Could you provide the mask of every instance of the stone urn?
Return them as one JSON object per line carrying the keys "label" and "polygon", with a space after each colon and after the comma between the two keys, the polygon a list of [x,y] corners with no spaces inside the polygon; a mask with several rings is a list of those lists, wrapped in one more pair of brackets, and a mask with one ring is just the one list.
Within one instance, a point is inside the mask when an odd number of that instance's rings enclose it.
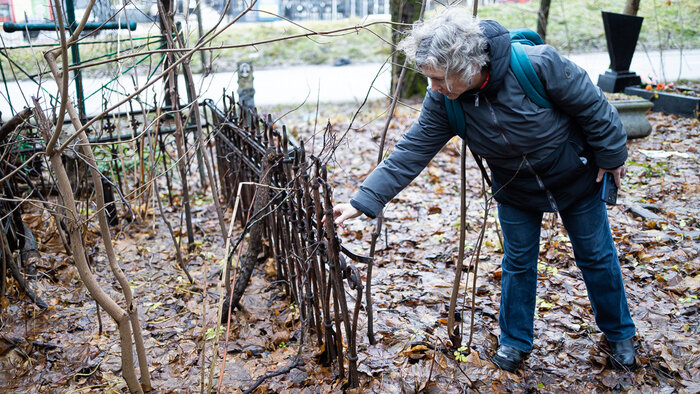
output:
{"label": "stone urn", "polygon": [[623,125],[626,131],[628,139],[641,138],[648,136],[651,132],[652,128],[646,115],[649,110],[655,105],[646,99],[635,99],[631,100],[611,101],[612,105],[616,108],[618,112]]}

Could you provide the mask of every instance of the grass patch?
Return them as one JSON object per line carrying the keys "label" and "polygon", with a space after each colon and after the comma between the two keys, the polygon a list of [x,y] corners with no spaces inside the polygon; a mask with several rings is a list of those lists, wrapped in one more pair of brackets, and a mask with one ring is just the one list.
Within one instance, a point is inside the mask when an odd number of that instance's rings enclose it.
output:
{"label": "grass patch", "polygon": [[[607,50],[600,11],[622,12],[626,0],[556,0],[551,3],[547,33],[547,42],[562,51],[585,52]],[[696,21],[700,19],[700,4],[694,0],[674,0],[669,2],[660,0],[641,0],[638,16],[645,17],[639,39],[640,49],[645,48],[649,50],[687,48],[700,48],[700,28]],[[536,30],[539,1],[532,1],[528,3],[505,3],[482,7],[479,13],[481,18],[497,20],[508,28],[526,27]]]}
{"label": "grass patch", "polygon": [[[388,25],[381,24],[365,29],[340,33],[333,36],[319,36],[307,38],[298,38],[237,49],[224,49],[215,52],[215,67],[234,70],[236,61],[252,60],[258,68],[307,64],[332,64],[341,57],[349,57],[354,62],[382,62],[389,56],[391,47],[381,40],[390,41],[390,29]],[[302,34],[308,31],[284,22],[265,23],[250,23],[235,25],[215,40],[211,46],[223,44],[245,44]],[[359,24],[361,20],[332,22],[303,22],[304,26],[313,31],[328,31]]]}

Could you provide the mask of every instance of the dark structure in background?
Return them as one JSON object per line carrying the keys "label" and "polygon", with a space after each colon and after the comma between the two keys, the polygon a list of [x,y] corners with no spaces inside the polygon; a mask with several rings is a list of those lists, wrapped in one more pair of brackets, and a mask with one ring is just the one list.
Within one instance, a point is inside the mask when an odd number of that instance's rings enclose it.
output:
{"label": "dark structure in background", "polygon": [[602,15],[606,38],[608,51],[610,58],[610,69],[600,75],[597,84],[603,91],[610,92],[622,92],[627,86],[638,85],[642,82],[640,78],[635,72],[629,70],[631,62],[644,18],[633,15],[620,14],[607,12],[602,11]]}

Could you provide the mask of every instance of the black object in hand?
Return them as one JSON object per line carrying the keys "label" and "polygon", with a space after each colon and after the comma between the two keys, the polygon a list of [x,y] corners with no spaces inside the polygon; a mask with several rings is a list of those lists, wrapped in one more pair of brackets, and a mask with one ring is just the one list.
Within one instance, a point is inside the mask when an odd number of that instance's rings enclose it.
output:
{"label": "black object in hand", "polygon": [[603,184],[601,190],[601,200],[610,205],[616,205],[618,190],[612,173],[606,172],[603,178]]}

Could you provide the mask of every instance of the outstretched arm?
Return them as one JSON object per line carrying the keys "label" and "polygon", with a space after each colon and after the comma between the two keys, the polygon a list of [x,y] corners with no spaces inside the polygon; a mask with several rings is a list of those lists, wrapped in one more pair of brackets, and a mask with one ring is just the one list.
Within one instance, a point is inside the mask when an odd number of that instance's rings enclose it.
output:
{"label": "outstretched arm", "polygon": [[424,100],[422,110],[419,118],[403,136],[389,157],[378,165],[361,185],[359,190],[350,202],[354,208],[372,218],[376,217],[387,203],[410,183],[428,164],[435,155],[455,134],[450,129],[444,103],[444,96],[429,91]]}

